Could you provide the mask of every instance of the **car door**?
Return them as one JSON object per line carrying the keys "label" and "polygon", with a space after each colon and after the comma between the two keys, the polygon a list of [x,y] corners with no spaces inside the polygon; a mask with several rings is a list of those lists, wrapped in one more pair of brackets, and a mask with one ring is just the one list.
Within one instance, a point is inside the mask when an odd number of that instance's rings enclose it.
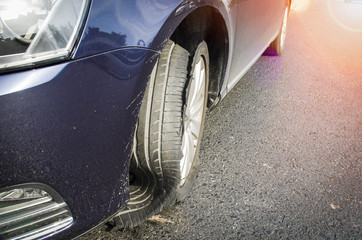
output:
{"label": "car door", "polygon": [[229,89],[235,85],[236,83],[245,73],[259,57],[270,43],[276,36],[281,26],[284,8],[285,4],[285,0],[233,0],[236,1],[237,15],[235,25],[235,35],[232,55],[233,53],[229,78],[227,84],[227,88]]}

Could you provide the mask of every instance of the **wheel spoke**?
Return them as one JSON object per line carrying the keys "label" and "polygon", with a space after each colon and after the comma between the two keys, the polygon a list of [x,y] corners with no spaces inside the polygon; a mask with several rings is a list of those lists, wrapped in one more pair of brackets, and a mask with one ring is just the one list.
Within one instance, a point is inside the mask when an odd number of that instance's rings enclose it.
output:
{"label": "wheel spoke", "polygon": [[[188,175],[190,171],[192,166],[193,160],[195,153],[195,145],[193,135],[190,130],[184,132],[183,138],[182,151],[184,155],[183,158],[181,162],[180,171],[181,169],[181,180],[185,179]],[[183,183],[185,181],[182,181],[182,185]]]}
{"label": "wheel spoke", "polygon": [[182,141],[182,149],[183,157],[180,163],[181,177],[181,179],[184,178],[187,162],[187,158],[189,142],[189,138],[187,137],[186,136],[186,132],[183,136]]}
{"label": "wheel spoke", "polygon": [[189,148],[188,151],[188,155],[190,166],[191,166],[194,156],[195,152],[195,147],[196,147],[194,142],[194,138],[192,133],[193,132],[189,131],[187,133],[188,141],[188,145],[189,143],[188,148]]}
{"label": "wheel spoke", "polygon": [[198,91],[197,96],[199,96],[203,94],[204,94],[204,93],[203,89],[204,91],[205,79],[205,68],[203,65],[200,70],[201,70],[200,75],[200,80],[198,86]]}
{"label": "wheel spoke", "polygon": [[201,126],[201,122],[195,119],[191,121],[190,127],[190,131],[192,135],[194,138],[194,140],[198,140],[200,133]]}
{"label": "wheel spoke", "polygon": [[201,101],[199,101],[194,105],[190,108],[189,117],[191,119],[198,118],[199,115],[202,115],[203,111],[202,113],[203,110],[204,102],[202,98]]}
{"label": "wheel spoke", "polygon": [[194,102],[199,100],[198,98],[200,95],[200,90],[202,93],[202,86],[204,83],[204,76],[205,78],[203,63],[201,59],[200,60],[196,65],[194,71],[193,80],[192,80],[189,92],[188,105],[188,106],[192,106],[196,103]]}

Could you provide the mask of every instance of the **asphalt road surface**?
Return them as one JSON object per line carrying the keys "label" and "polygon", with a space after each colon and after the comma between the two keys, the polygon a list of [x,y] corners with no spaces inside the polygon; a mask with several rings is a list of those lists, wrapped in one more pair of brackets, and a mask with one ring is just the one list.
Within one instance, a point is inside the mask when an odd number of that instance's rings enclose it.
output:
{"label": "asphalt road surface", "polygon": [[[101,226],[86,235],[81,239],[362,239],[361,217],[362,191],[361,176],[362,160],[362,21],[354,21],[353,17],[362,17],[362,3],[355,1],[348,3],[343,1],[313,0],[305,6],[308,1],[298,3],[291,13],[285,50],[282,57],[261,57],[216,109],[208,113],[200,156],[203,162],[196,182],[189,197],[184,201],[134,229],[117,230]],[[352,14],[357,8],[357,14]]]}

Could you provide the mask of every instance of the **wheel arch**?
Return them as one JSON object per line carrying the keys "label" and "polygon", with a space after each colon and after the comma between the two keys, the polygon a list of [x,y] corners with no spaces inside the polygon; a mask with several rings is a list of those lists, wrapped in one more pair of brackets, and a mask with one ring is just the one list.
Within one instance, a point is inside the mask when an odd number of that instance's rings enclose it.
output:
{"label": "wheel arch", "polygon": [[213,6],[209,5],[203,5],[190,7],[189,5],[184,5],[180,4],[168,18],[160,29],[150,48],[157,51],[162,51],[167,40],[170,39],[174,42],[187,50],[191,53],[195,51],[199,43],[205,40],[208,45],[209,57],[210,64],[209,71],[208,107],[213,107],[218,102],[221,89],[225,77],[229,54],[229,33],[225,18],[227,13],[223,6],[217,5]]}
{"label": "wheel arch", "polygon": [[200,42],[204,41],[208,44],[209,58],[209,74],[208,107],[212,106],[217,103],[217,101],[225,75],[228,57],[229,47],[229,39],[226,24],[222,15],[216,8],[209,6],[205,6],[198,8],[186,16],[170,37],[170,39],[190,52],[190,53],[194,52]]}

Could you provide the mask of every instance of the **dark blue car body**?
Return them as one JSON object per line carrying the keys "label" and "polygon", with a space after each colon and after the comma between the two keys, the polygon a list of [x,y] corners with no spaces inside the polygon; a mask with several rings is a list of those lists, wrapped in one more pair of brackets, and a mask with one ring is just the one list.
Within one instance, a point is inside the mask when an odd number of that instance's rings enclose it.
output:
{"label": "dark blue car body", "polygon": [[[221,1],[142,0],[136,1],[118,0],[93,0],[90,5],[87,17],[70,59],[64,61],[7,72],[0,74],[0,189],[23,184],[34,183],[44,184],[55,190],[63,199],[69,208],[74,220],[72,224],[58,232],[47,235],[55,239],[67,239],[75,237],[83,233],[109,218],[125,205],[129,198],[129,187],[128,178],[133,136],[143,95],[152,70],[165,44],[180,24],[192,12],[205,6],[215,9],[224,20],[228,32],[227,42],[235,44],[236,34],[229,32],[237,23],[237,10],[231,10],[240,7],[240,2],[247,4],[256,2],[260,5],[264,1]],[[237,75],[232,76],[232,64],[227,61],[221,67],[220,79],[217,96],[221,99],[234,83],[229,79],[239,77],[251,66],[242,67]],[[254,53],[249,53],[251,62],[255,61],[275,37],[282,19],[282,14],[277,12],[275,20],[261,47]],[[242,52],[231,46],[225,49],[237,55]],[[233,59],[227,53],[224,59]],[[250,23],[242,23],[251,28]]]}

